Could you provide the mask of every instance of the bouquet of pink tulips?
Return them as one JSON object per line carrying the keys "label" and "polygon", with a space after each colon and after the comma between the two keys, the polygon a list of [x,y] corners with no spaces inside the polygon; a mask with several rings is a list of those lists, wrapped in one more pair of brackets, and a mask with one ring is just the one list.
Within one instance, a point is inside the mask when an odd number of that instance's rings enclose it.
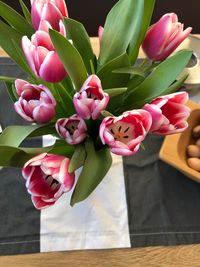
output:
{"label": "bouquet of pink tulips", "polygon": [[[11,77],[0,77],[5,82],[15,110],[22,118],[31,123],[25,126],[13,125],[4,129],[0,136],[0,166],[9,166],[22,168],[22,174],[26,181],[26,186],[36,208],[40,209],[52,206],[62,195],[72,189],[71,205],[84,200],[92,193],[104,177],[112,165],[112,153],[123,156],[132,155],[138,151],[147,134],[167,135],[184,131],[188,125],[186,121],[190,111],[185,105],[188,99],[187,92],[176,92],[185,81],[187,75],[180,77],[180,74],[190,59],[192,51],[183,50],[172,54],[177,47],[191,33],[191,27],[184,30],[175,13],[164,14],[158,22],[149,27],[155,0],[119,0],[109,13],[106,19],[104,27],[99,27],[100,55],[96,57],[91,46],[90,39],[84,27],[81,23],[70,18],[64,0],[31,0],[31,13],[22,0],[19,0],[24,16],[19,14],[0,0],[0,15],[3,19],[0,23],[0,45],[8,54],[27,74],[27,80],[18,79]],[[52,146],[31,148],[20,145],[27,138],[49,135],[55,136],[55,142]],[[144,50],[146,57],[142,62],[137,60],[140,47]],[[80,168],[80,175],[75,180],[75,171]]]}

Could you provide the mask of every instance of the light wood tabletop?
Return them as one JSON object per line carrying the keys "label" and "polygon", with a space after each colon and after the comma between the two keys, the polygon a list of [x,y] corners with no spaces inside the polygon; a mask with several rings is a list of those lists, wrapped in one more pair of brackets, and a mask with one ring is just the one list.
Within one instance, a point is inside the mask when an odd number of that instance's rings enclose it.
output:
{"label": "light wood tabletop", "polygon": [[[135,267],[194,267],[200,267],[200,244],[195,245],[156,247],[133,248],[127,249],[88,250],[80,251],[53,252],[49,253],[41,253],[13,256],[0,256],[0,267],[44,267],[59,267],[63,266],[78,267],[116,267],[120,266]],[[98,54],[99,48],[98,38],[91,38],[92,43],[95,53]],[[5,52],[0,47],[0,56],[3,57],[7,56]],[[140,57],[144,57],[142,51],[140,51]]]}

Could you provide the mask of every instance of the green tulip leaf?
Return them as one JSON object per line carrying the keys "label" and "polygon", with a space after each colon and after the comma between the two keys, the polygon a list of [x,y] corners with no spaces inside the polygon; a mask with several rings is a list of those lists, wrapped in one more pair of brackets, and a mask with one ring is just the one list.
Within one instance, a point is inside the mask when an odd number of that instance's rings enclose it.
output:
{"label": "green tulip leaf", "polygon": [[124,87],[120,88],[113,88],[105,90],[103,91],[108,94],[109,94],[109,95],[111,98],[117,96],[121,95],[122,94],[126,93],[127,89],[127,87]]}
{"label": "green tulip leaf", "polygon": [[131,67],[125,67],[114,70],[113,73],[125,74],[138,75],[144,77],[145,77],[145,72],[139,67],[133,66],[129,66]]}
{"label": "green tulip leaf", "polygon": [[29,24],[31,25],[32,24],[31,15],[29,11],[29,10],[25,4],[22,0],[19,0],[19,2],[21,6],[24,16]]}
{"label": "green tulip leaf", "polygon": [[14,102],[16,102],[18,100],[18,96],[17,96],[15,88],[13,83],[8,81],[5,81],[5,86],[6,84],[7,91],[9,95],[11,100]]}
{"label": "green tulip leaf", "polygon": [[79,91],[83,84],[87,78],[87,71],[82,58],[77,49],[64,37],[59,33],[53,30],[50,30],[49,33],[54,46],[57,53],[65,68],[73,82],[77,91]]}
{"label": "green tulip leaf", "polygon": [[177,80],[162,93],[162,95],[164,95],[168,94],[173,93],[180,89],[180,88],[184,83],[187,78],[188,78],[189,74],[187,74],[183,75],[180,79]]}
{"label": "green tulip leaf", "polygon": [[190,58],[191,58],[192,52],[187,50],[183,50],[170,57],[165,60],[156,67],[145,80],[132,90],[128,89],[131,91],[130,92],[126,97],[124,103],[126,107],[126,109],[130,109],[134,107],[134,103],[138,102],[145,99],[154,98],[162,94],[166,91],[169,86],[176,80],[176,78],[181,72],[187,64]]}
{"label": "green tulip leaf", "polygon": [[0,2],[0,17],[1,17],[6,21],[14,28],[23,35],[26,35],[30,37],[34,32],[34,30],[32,26],[28,23],[24,17],[23,17],[8,5],[1,1]]}
{"label": "green tulip leaf", "polygon": [[144,8],[142,20],[142,26],[141,24],[139,35],[137,30],[135,34],[133,34],[128,51],[128,53],[130,57],[131,64],[134,64],[136,60],[138,55],[139,49],[144,38],[147,30],[151,21],[152,14],[154,9],[155,1],[156,0],[144,0]]}
{"label": "green tulip leaf", "polygon": [[83,166],[84,163],[86,158],[86,153],[85,148],[83,144],[82,144],[75,146],[75,150],[70,162],[68,170],[70,173],[73,172],[82,166]]}
{"label": "green tulip leaf", "polygon": [[84,200],[92,193],[102,180],[110,168],[110,167],[112,163],[112,157],[111,157],[109,149],[107,147],[103,147],[101,150],[97,151],[96,152],[94,146],[93,141],[89,140],[85,142],[85,149],[87,154],[83,168],[77,182],[72,195],[70,205],[72,206],[75,204]]}
{"label": "green tulip leaf", "polygon": [[50,125],[26,125],[20,126],[16,125],[12,126],[8,126],[8,127],[4,129],[0,136],[0,144],[3,145],[18,147],[23,141],[25,139],[28,137],[32,137],[55,133],[55,129],[53,124],[48,124]]}
{"label": "green tulip leaf", "polygon": [[122,87],[126,86],[127,83],[130,75],[125,73],[126,74],[121,74],[113,73],[113,71],[119,68],[124,67],[128,67],[130,66],[130,62],[127,54],[125,53],[112,60],[108,63],[104,65],[101,69],[98,70],[97,75],[100,78],[102,85],[103,88],[106,89],[118,87]]}
{"label": "green tulip leaf", "polygon": [[61,140],[57,140],[54,145],[46,147],[40,147],[36,148],[32,147],[17,147],[6,145],[4,145],[0,144],[0,166],[3,167],[16,167],[20,168],[30,159],[37,155],[42,153],[46,153],[60,155],[71,157],[74,151],[74,147],[67,144],[66,143],[65,141]]}
{"label": "green tulip leaf", "polygon": [[64,18],[64,22],[66,29],[67,38],[72,40],[73,42],[73,44],[79,52],[84,62],[87,69],[87,71],[90,75],[92,72],[91,68],[91,64],[90,62],[92,61],[93,66],[96,66],[96,56],[95,56],[91,46],[90,39],[83,25],[79,22],[69,18],[65,19]]}
{"label": "green tulip leaf", "polygon": [[135,35],[138,35],[142,21],[143,16],[144,0],[119,0],[116,4],[111,10],[108,15],[105,24],[100,47],[100,53],[98,61],[100,66],[102,66],[117,57],[126,52],[130,42]]}

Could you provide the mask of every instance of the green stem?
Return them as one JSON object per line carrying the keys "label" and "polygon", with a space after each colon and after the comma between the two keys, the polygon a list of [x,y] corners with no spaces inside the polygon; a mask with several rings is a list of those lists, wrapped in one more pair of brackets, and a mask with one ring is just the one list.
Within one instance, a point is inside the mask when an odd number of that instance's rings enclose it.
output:
{"label": "green stem", "polygon": [[149,59],[148,58],[144,58],[142,62],[139,66],[141,69],[144,69],[145,65],[148,63]]}
{"label": "green stem", "polygon": [[90,62],[91,72],[93,74],[95,74],[95,70],[94,65],[92,60],[90,58]]}

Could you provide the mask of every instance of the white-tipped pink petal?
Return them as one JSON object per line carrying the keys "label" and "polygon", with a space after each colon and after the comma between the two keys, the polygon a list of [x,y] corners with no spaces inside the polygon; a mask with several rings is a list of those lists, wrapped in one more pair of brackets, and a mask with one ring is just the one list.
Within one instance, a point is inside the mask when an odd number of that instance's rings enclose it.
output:
{"label": "white-tipped pink petal", "polygon": [[50,51],[45,58],[40,67],[39,74],[40,77],[46,81],[55,83],[60,81],[64,79],[65,78],[67,74],[62,63],[61,62],[58,56],[55,51]]}

